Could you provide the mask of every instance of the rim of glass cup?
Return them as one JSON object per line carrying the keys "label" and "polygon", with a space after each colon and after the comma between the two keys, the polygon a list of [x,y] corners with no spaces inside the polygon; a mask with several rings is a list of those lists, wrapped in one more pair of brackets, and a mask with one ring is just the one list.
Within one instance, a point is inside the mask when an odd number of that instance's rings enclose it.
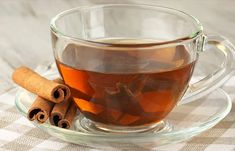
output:
{"label": "rim of glass cup", "polygon": [[103,4],[105,5],[85,6],[77,7],[63,11],[51,19],[50,26],[51,31],[57,36],[69,40],[73,41],[82,42],[91,45],[111,46],[116,47],[114,46],[120,47],[124,47],[129,45],[131,44],[113,44],[106,42],[89,40],[75,37],[70,36],[65,33],[62,32],[57,28],[56,23],[57,20],[66,15],[73,13],[77,11],[80,11],[84,9],[94,9],[107,7],[114,6],[128,6],[143,7],[152,9],[156,9],[159,8],[164,9],[175,12],[180,13],[186,16],[193,21],[196,26],[197,24],[196,30],[192,32],[187,36],[185,37],[181,37],[173,40],[161,42],[159,43],[154,42],[152,43],[147,43],[147,45],[144,44],[146,43],[134,44],[139,47],[152,46],[156,46],[161,45],[161,47],[164,46],[175,45],[179,45],[179,43],[181,43],[191,41],[197,38],[201,35],[202,35],[203,29],[203,27],[200,21],[195,17],[180,10],[168,7],[156,5],[136,4]]}

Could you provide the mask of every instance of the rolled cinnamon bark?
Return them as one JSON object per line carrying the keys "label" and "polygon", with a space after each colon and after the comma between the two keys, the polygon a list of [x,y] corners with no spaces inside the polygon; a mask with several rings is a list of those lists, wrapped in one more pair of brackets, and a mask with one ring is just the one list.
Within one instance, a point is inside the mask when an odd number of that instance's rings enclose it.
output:
{"label": "rolled cinnamon bark", "polygon": [[28,118],[31,122],[32,121],[36,119],[39,123],[44,123],[49,117],[52,109],[54,105],[54,103],[46,100],[38,96],[37,97],[34,102],[30,107],[29,111],[28,112]]}
{"label": "rolled cinnamon bark", "polygon": [[62,84],[59,84],[55,82],[48,80],[30,69],[24,66],[21,67],[17,68],[13,73],[12,78],[14,82],[31,92],[36,94],[43,98],[52,102],[57,103],[61,102],[70,96],[70,91],[68,87]]}
{"label": "rolled cinnamon bark", "polygon": [[67,100],[64,100],[63,102],[55,104],[55,106],[53,108],[49,119],[51,124],[57,126],[58,126],[59,121],[65,117],[66,113],[67,112],[71,101],[72,101],[71,98]]}
{"label": "rolled cinnamon bark", "polygon": [[74,100],[72,100],[69,107],[67,112],[65,116],[62,120],[59,121],[58,125],[59,127],[69,129],[72,125],[77,112],[77,108],[74,102],[72,101]]}
{"label": "rolled cinnamon bark", "polygon": [[[66,96],[65,94],[64,100],[68,100],[70,98],[71,94],[71,93],[70,89],[66,86],[66,87],[70,90],[66,91]],[[57,83],[65,85],[63,84],[65,84],[63,80],[60,78],[55,78],[57,79],[52,80]]]}
{"label": "rolled cinnamon bark", "polygon": [[[71,98],[70,99],[68,98],[70,95],[70,94],[66,96],[68,97],[65,97],[65,100],[59,103],[55,104],[53,108],[49,119],[51,124],[57,126],[58,126],[58,122],[65,117],[65,115],[68,109],[70,104]],[[61,84],[64,84],[64,81],[62,79],[58,78],[54,80],[52,81],[54,81]]]}
{"label": "rolled cinnamon bark", "polygon": [[36,115],[36,119],[38,123],[42,123],[46,122],[46,120],[50,117],[46,116],[48,115],[46,114],[42,111],[38,112],[38,114]]}

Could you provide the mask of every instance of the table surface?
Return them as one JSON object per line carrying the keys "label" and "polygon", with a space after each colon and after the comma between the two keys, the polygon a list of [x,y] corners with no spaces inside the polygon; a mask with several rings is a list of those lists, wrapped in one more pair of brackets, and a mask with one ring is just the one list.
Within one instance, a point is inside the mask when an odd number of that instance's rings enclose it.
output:
{"label": "table surface", "polygon": [[[58,13],[64,10],[78,6],[108,3],[117,3],[117,0],[44,0],[36,0],[32,1],[28,0],[2,0],[0,4],[0,67],[1,71],[0,76],[0,87],[1,91],[6,90],[12,86],[12,83],[10,79],[12,71],[17,67],[21,65],[25,65],[34,68],[44,62],[53,62],[53,56],[51,48],[49,26],[50,19]],[[140,3],[160,5],[171,7],[182,10],[194,16],[200,20],[204,27],[205,33],[211,33],[223,35],[229,39],[233,43],[235,43],[235,1],[231,0],[196,0],[144,0],[118,0],[118,3]],[[196,137],[189,141],[173,145],[169,145],[162,148],[160,150],[228,150],[235,150],[235,117],[235,109],[233,108],[230,114],[225,119],[212,129],[203,134]],[[30,137],[30,142],[23,140],[27,138],[16,137],[10,132],[4,129],[10,125],[6,124],[15,118],[22,118],[13,106],[13,99],[14,91],[11,90],[10,92],[7,111],[0,105],[0,110],[4,112],[8,112],[14,116],[7,120],[6,117],[0,118],[0,135],[9,135],[9,140],[19,139],[13,143],[7,140],[1,141],[0,146],[3,150],[13,150],[17,148],[21,150],[27,150],[27,144],[23,143],[40,144],[37,146],[50,146],[50,142],[57,141],[57,145],[59,145],[60,141],[33,127],[30,130],[35,136]],[[235,102],[235,93],[232,92],[235,87],[235,81],[230,79],[224,87],[224,88],[232,98],[233,102]],[[67,149],[68,150],[88,150],[86,148],[75,145],[66,144],[63,150]],[[6,94],[1,94],[1,97],[6,97]],[[220,129],[223,124],[226,128]],[[0,141],[4,138],[0,137]],[[53,150],[49,147],[48,150]]]}

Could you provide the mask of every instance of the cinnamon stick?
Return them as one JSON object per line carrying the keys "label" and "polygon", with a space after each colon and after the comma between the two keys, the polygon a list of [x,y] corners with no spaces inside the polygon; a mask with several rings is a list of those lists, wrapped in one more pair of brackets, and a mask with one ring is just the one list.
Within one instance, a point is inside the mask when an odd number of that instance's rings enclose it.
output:
{"label": "cinnamon stick", "polygon": [[[71,97],[70,99],[66,97],[65,100],[59,103],[55,104],[53,108],[49,119],[51,124],[57,126],[58,126],[59,121],[64,118],[67,111],[69,107],[71,101]],[[64,84],[64,81],[62,79],[58,78],[54,80],[56,82],[62,84]]]}
{"label": "cinnamon stick", "polygon": [[64,118],[59,121],[58,125],[59,127],[69,129],[72,125],[77,112],[77,108],[73,100],[72,100],[69,107],[67,112]]}
{"label": "cinnamon stick", "polygon": [[43,123],[49,118],[50,114],[51,111],[54,105],[54,103],[46,100],[38,96],[37,97],[33,103],[30,107],[30,108],[28,112],[28,119],[31,121],[36,120],[40,123]]}
{"label": "cinnamon stick", "polygon": [[[64,100],[68,100],[70,98],[71,92],[69,88],[67,86],[68,90],[69,91],[67,91],[65,96],[64,99]],[[63,84],[65,84],[63,80],[60,78],[55,78],[57,79],[52,80],[57,83],[65,85]]]}
{"label": "cinnamon stick", "polygon": [[48,117],[47,115],[49,114],[45,114],[43,111],[45,110],[43,110],[37,113],[39,114],[36,115],[36,119],[38,123],[42,123],[47,122],[45,121],[49,118]]}
{"label": "cinnamon stick", "polygon": [[59,84],[55,82],[48,80],[30,69],[24,66],[17,68],[13,73],[12,78],[14,82],[31,92],[36,94],[45,99],[54,103],[58,103],[63,101],[64,100],[69,97],[70,93],[70,91],[68,87],[62,84]]}
{"label": "cinnamon stick", "polygon": [[55,105],[52,110],[51,115],[49,119],[50,119],[50,123],[53,125],[58,126],[59,121],[65,117],[66,113],[67,112],[71,101],[72,101],[71,98],[67,100],[64,100],[63,102],[56,104]]}

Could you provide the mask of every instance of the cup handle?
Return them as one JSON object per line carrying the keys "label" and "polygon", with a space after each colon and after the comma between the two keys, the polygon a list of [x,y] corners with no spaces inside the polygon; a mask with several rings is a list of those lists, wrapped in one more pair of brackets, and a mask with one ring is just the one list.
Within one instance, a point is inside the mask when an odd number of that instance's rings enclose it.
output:
{"label": "cup handle", "polygon": [[[201,48],[202,52],[199,52],[199,58],[201,53],[208,50],[206,49],[209,47],[205,47],[206,45],[209,46],[214,46],[216,49],[218,51],[224,55],[224,59],[223,59],[221,64],[218,68],[218,69],[208,75],[196,83],[190,84],[186,92],[186,93],[182,99],[178,104],[184,104],[195,100],[211,92],[222,85],[223,83],[231,77],[235,68],[235,48],[233,44],[228,40],[222,36],[210,35],[203,36],[204,46],[204,48]],[[214,58],[215,62],[218,59]]]}

